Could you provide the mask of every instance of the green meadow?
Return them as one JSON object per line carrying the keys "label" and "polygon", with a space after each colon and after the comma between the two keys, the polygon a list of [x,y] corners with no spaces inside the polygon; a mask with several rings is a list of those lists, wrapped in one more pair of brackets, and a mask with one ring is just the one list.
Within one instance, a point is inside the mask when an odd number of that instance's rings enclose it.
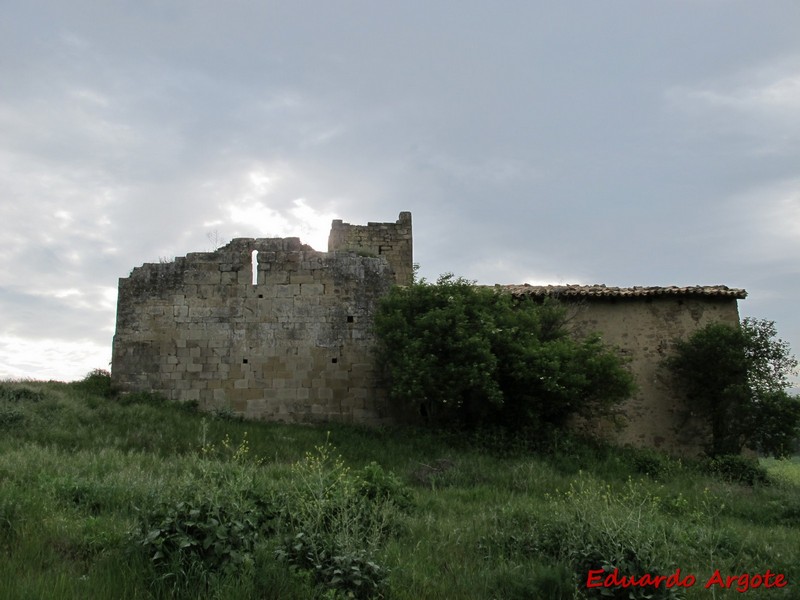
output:
{"label": "green meadow", "polygon": [[[565,436],[546,441],[507,436],[498,430],[467,434],[404,428],[371,429],[344,425],[306,426],[241,421],[226,413],[204,414],[145,393],[115,397],[98,377],[76,382],[0,382],[0,599],[211,598],[240,599],[377,598],[400,599],[747,598],[800,598],[800,461],[714,463],[671,459],[651,451],[614,448]],[[695,578],[693,586],[586,587],[590,573],[611,573],[615,567],[621,576]],[[724,584],[704,585],[718,569]]]}

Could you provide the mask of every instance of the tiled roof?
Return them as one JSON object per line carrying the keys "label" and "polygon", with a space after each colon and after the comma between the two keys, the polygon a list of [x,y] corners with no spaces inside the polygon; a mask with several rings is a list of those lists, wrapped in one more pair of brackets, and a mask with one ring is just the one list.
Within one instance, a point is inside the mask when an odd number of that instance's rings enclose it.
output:
{"label": "tiled roof", "polygon": [[726,298],[744,299],[747,295],[746,290],[719,285],[713,286],[700,286],[680,287],[676,286],[662,287],[608,287],[604,285],[554,285],[540,286],[523,284],[521,285],[495,285],[494,287],[511,293],[516,296],[553,297],[587,297],[596,298],[613,297],[617,298],[642,297],[677,296],[728,297]]}

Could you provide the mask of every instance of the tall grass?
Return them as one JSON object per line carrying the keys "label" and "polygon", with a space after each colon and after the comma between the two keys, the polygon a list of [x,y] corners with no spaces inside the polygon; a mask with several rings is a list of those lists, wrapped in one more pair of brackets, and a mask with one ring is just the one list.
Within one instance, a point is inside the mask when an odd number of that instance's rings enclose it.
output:
{"label": "tall grass", "polygon": [[[300,598],[485,599],[602,597],[585,585],[588,570],[616,567],[627,574],[695,574],[698,583],[687,589],[651,590],[654,598],[739,598],[737,590],[702,587],[717,568],[724,576],[771,571],[788,577],[787,588],[748,590],[745,598],[800,598],[800,479],[796,461],[767,461],[768,483],[748,486],[705,473],[703,464],[674,460],[653,452],[610,448],[563,437],[555,450],[543,451],[537,440],[507,439],[500,431],[467,436],[401,428],[375,429],[338,425],[319,427],[245,422],[223,414],[207,415],[143,394],[117,398],[101,387],[51,382],[0,382],[0,598]],[[603,597],[645,597],[643,590],[627,589]]]}

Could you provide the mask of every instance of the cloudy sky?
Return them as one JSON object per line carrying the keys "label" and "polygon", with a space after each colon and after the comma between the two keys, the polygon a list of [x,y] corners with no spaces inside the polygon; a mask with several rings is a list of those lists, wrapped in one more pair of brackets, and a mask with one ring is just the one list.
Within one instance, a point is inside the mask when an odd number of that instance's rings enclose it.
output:
{"label": "cloudy sky", "polygon": [[0,5],[0,246],[0,377],[74,379],[94,368],[108,368],[118,279],[140,264],[212,248],[235,237],[296,236],[324,251],[331,218],[354,223],[395,220],[402,209],[414,213],[415,259],[428,279],[448,270],[483,283],[602,283],[619,286],[721,284],[748,289],[749,297],[739,304],[742,315],[774,319],[782,336],[800,353],[800,4],[796,0],[404,1],[3,0]]}

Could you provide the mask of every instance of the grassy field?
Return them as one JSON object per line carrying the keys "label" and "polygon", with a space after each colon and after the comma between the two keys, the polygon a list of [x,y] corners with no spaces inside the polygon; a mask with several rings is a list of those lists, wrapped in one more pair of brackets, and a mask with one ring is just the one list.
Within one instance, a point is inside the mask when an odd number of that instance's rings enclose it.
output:
{"label": "grassy field", "polygon": [[412,599],[645,598],[644,589],[585,588],[589,570],[618,567],[622,575],[693,575],[695,585],[658,591],[653,598],[741,598],[736,589],[703,586],[718,568],[722,577],[771,572],[785,576],[786,587],[748,589],[744,598],[800,598],[800,461],[766,461],[769,482],[743,486],[709,474],[707,466],[668,459],[652,452],[608,448],[564,438],[551,451],[532,451],[533,444],[489,432],[468,436],[399,428],[378,430],[340,426],[318,427],[242,422],[224,414],[204,415],[143,394],[113,399],[97,383],[0,382],[0,599],[110,598],[369,598]]}
{"label": "grassy field", "polygon": [[797,456],[789,460],[763,459],[762,463],[774,480],[782,482],[786,484],[800,489],[800,457]]}

